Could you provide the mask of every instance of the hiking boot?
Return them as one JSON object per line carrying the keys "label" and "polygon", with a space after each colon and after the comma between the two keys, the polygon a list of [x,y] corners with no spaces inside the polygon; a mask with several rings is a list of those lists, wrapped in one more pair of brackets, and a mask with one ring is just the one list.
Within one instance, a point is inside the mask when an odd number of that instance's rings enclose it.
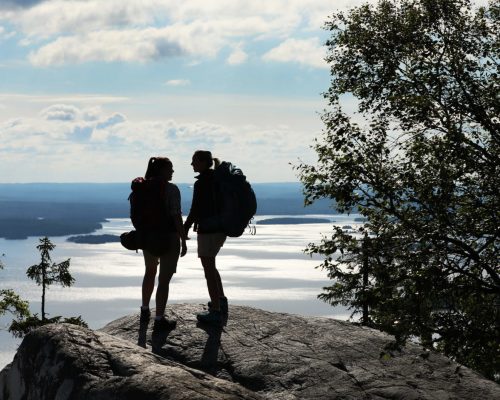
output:
{"label": "hiking boot", "polygon": [[149,322],[150,317],[151,313],[149,308],[147,309],[143,309],[141,306],[140,313],[140,322],[141,324]]}
{"label": "hiking boot", "polygon": [[163,317],[163,318],[154,320],[153,328],[153,332],[167,331],[175,329],[176,325],[176,321],[174,320],[170,320]]}
{"label": "hiking boot", "polygon": [[199,322],[206,323],[214,325],[222,325],[224,321],[224,318],[222,312],[211,309],[210,310],[201,312],[197,314],[197,319]]}
{"label": "hiking boot", "polygon": [[[221,297],[220,300],[220,310],[226,317],[228,314],[228,301],[227,297]],[[212,307],[212,303],[210,300],[207,304],[209,309],[213,308]]]}

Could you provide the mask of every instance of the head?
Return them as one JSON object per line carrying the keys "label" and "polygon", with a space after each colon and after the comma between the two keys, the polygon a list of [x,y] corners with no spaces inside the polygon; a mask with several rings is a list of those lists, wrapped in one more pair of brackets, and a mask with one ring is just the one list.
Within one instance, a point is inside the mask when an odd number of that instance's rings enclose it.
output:
{"label": "head", "polygon": [[198,172],[200,173],[211,168],[213,166],[217,167],[221,163],[217,158],[213,158],[210,151],[201,150],[197,150],[193,155],[191,164],[193,167],[194,172]]}
{"label": "head", "polygon": [[145,178],[148,179],[156,177],[162,177],[170,181],[172,178],[173,172],[173,164],[168,158],[164,157],[151,157],[148,163],[147,172],[146,170]]}

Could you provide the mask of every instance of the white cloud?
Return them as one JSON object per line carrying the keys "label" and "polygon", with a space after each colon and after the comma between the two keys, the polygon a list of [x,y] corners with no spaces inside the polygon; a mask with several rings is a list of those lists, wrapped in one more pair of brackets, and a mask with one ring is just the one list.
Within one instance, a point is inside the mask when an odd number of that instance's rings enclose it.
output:
{"label": "white cloud", "polygon": [[136,0],[123,1],[111,0],[102,1],[98,0],[53,0],[43,2],[35,7],[0,12],[0,19],[7,19],[17,26],[28,36],[46,38],[55,35],[71,33],[79,33],[121,27],[129,27],[152,24],[155,17],[154,2],[147,0],[142,1]]}
{"label": "white cloud", "polygon": [[40,113],[41,117],[47,120],[53,120],[70,121],[75,120],[80,113],[80,110],[76,107],[72,105],[57,104],[49,107],[45,109]]}
{"label": "white cloud", "polygon": [[[337,8],[353,4],[350,0],[254,0],[250,2],[241,0],[221,0],[215,1],[193,0],[129,0],[125,2],[121,0],[53,0],[42,2],[32,7],[0,11],[0,21],[5,20],[17,28],[24,37],[20,39],[20,43],[34,48],[29,57],[33,65],[44,66],[97,61],[145,62],[182,55],[186,55],[194,59],[214,58],[225,46],[233,50],[226,62],[232,66],[245,62],[247,56],[241,45],[257,39],[283,39],[293,36],[302,29],[310,29],[313,24],[318,30],[326,18]],[[322,18],[321,25],[316,23]]]}
{"label": "white cloud", "polygon": [[229,56],[226,62],[230,65],[238,65],[244,63],[248,58],[248,54],[242,49],[242,45],[241,43],[237,45],[233,51]]}
{"label": "white cloud", "polygon": [[141,62],[179,56],[190,50],[181,44],[181,38],[177,37],[171,30],[160,30],[151,28],[143,31],[130,30],[126,31],[93,32],[83,36],[61,37],[30,54],[29,58],[32,63],[39,66],[59,65],[71,63],[79,63],[93,61],[101,61],[112,62],[116,61]]}
{"label": "white cloud", "polygon": [[[2,4],[16,4],[30,7],[0,8],[0,21],[5,20],[24,36],[19,43],[36,48],[29,57],[33,63],[40,66],[99,61],[146,62],[181,55],[187,55],[199,58],[215,57],[223,47],[235,49],[226,61],[232,66],[245,61],[245,53],[236,47],[241,42],[249,43],[257,39],[284,39],[303,36],[304,32],[318,31],[324,23],[334,12],[377,0],[219,0],[215,1],[197,0],[53,0],[49,1],[29,0],[4,0]],[[268,56],[281,61],[297,61],[303,64],[321,67],[321,62],[287,54],[287,49],[279,48]],[[297,51],[303,49],[312,54],[320,51],[307,41],[294,39]],[[487,0],[477,0],[475,4],[485,4]]]}
{"label": "white cloud", "polygon": [[[308,133],[286,126],[265,127],[261,126],[226,126],[201,120],[196,122],[180,122],[172,119],[158,120],[144,120],[130,119],[119,111],[107,111],[94,107],[79,107],[72,104],[55,104],[44,109],[38,115],[7,120],[0,123],[0,155],[2,162],[0,181],[17,182],[38,180],[67,181],[126,181],[143,169],[146,161],[152,154],[163,154],[171,157],[176,166],[176,182],[192,181],[192,171],[188,162],[196,149],[211,149],[216,156],[234,162],[243,168],[253,181],[292,180],[294,175],[288,163],[296,160],[297,154],[304,155],[308,150]],[[56,166],[65,166],[59,172]],[[22,164],[22,170],[15,167]]]}
{"label": "white cloud", "polygon": [[175,79],[173,80],[169,80],[165,82],[165,85],[170,86],[187,86],[191,84],[190,80],[184,79]]}
{"label": "white cloud", "polygon": [[309,39],[288,39],[276,47],[264,54],[263,59],[268,61],[287,62],[295,62],[304,65],[320,68],[328,68],[326,61],[324,59],[326,55],[326,48],[320,44],[319,38],[311,38]]}
{"label": "white cloud", "polygon": [[[278,17],[274,20],[268,20],[259,16],[247,16],[232,20],[228,19],[196,20],[188,23],[176,22],[160,28],[154,27],[127,29],[116,29],[100,30],[59,37],[31,52],[29,58],[34,65],[42,66],[57,65],[98,61],[112,62],[116,61],[129,62],[146,62],[185,55],[193,57],[211,58],[216,56],[223,47],[228,46],[234,47],[232,40],[266,35],[271,32],[280,37],[286,35],[297,22],[293,20],[288,20],[284,17]],[[243,52],[241,51],[235,55],[241,60]]]}

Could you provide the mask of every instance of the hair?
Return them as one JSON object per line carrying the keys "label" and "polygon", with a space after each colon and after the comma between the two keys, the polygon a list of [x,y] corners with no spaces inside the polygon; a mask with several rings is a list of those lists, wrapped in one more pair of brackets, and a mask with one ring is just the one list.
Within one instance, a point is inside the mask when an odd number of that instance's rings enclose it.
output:
{"label": "hair", "polygon": [[207,163],[209,169],[213,166],[216,168],[220,165],[220,161],[218,158],[214,158],[212,157],[212,153],[210,151],[202,150],[198,150],[194,153],[194,157],[198,159],[200,161]]}
{"label": "hair", "polygon": [[151,157],[149,160],[146,173],[144,178],[148,179],[156,177],[161,176],[162,170],[166,167],[171,167],[172,169],[173,165],[169,158],[165,157]]}

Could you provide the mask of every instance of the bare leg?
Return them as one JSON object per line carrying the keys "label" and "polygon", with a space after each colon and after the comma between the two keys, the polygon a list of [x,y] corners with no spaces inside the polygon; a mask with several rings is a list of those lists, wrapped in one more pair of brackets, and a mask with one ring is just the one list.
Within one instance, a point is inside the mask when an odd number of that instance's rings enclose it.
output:
{"label": "bare leg", "polygon": [[225,297],[225,296],[221,279],[219,272],[217,269],[215,269],[217,278],[218,285],[220,292],[220,297]]}
{"label": "bare leg", "polygon": [[204,269],[204,271],[212,307],[215,310],[220,311],[220,299],[222,292],[222,284],[220,280],[220,276],[216,268],[215,257],[200,257],[201,262]]}
{"label": "bare leg", "polygon": [[161,269],[158,280],[158,287],[156,293],[156,317],[164,316],[165,309],[168,298],[169,292],[169,284],[172,277],[174,273],[167,272],[162,274]]}
{"label": "bare leg", "polygon": [[142,307],[149,307],[149,303],[154,289],[155,277],[157,272],[158,260],[157,258],[149,256],[145,256],[145,274],[143,279],[142,288]]}

